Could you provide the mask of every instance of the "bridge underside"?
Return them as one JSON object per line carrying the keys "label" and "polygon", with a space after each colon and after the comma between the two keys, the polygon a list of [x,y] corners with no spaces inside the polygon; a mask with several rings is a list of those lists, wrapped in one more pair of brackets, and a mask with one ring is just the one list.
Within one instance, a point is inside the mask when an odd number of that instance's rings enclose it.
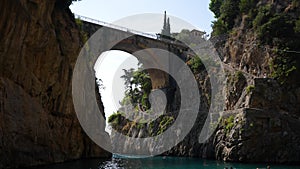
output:
{"label": "bridge underside", "polygon": [[[171,69],[175,69],[169,59],[162,62],[169,64],[166,72],[161,70],[166,70],[166,69],[160,70],[161,64],[161,55],[146,49],[160,49],[174,54],[178,56],[183,60],[186,58],[185,53],[189,48],[182,44],[176,44],[172,42],[155,39],[139,35],[132,34],[132,33],[119,30],[111,28],[107,28],[113,30],[114,33],[110,33],[110,35],[103,38],[118,39],[114,37],[120,36],[120,33],[130,35],[125,39],[117,43],[112,43],[115,44],[110,50],[120,50],[131,54],[135,56],[138,60],[140,62],[144,65],[150,65],[159,69],[149,69],[145,68],[149,74],[151,79],[152,85],[152,89],[157,89],[166,88],[170,87],[170,77],[168,73],[165,73]],[[83,31],[87,32],[88,36],[92,36],[98,29],[103,26],[92,23],[87,22],[83,21]],[[142,56],[138,53],[141,51],[145,51]]]}
{"label": "bridge underside", "polygon": [[[127,52],[133,55],[137,58],[139,62],[143,64],[145,69],[146,69],[150,76],[152,84],[152,89],[156,89],[167,88],[171,86],[170,81],[170,77],[168,73],[173,69],[172,60],[165,60],[161,59],[167,57],[162,57],[163,53],[153,51],[153,49],[160,49],[174,54],[180,57],[184,60],[184,52],[189,48],[185,47],[180,47],[158,40],[140,36],[134,35],[116,44],[111,50],[119,50]],[[148,66],[152,67],[156,67],[158,69],[147,69]]]}

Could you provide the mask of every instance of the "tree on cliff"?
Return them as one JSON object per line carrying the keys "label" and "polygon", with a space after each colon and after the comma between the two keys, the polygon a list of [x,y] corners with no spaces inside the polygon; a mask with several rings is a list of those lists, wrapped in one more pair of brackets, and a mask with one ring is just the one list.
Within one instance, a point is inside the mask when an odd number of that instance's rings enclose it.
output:
{"label": "tree on cliff", "polygon": [[124,75],[120,77],[124,79],[126,88],[124,100],[122,101],[126,101],[129,98],[134,107],[139,105],[141,107],[145,108],[146,110],[150,108],[150,103],[148,99],[150,93],[152,88],[151,81],[149,74],[144,70],[141,70],[141,68],[138,68],[138,70],[131,69],[127,70],[123,69],[124,73]]}
{"label": "tree on cliff", "polygon": [[217,20],[213,22],[213,35],[219,35],[227,33],[233,28],[235,23],[235,19],[239,14],[239,4],[240,0],[211,0],[209,7],[210,10],[214,13]]}

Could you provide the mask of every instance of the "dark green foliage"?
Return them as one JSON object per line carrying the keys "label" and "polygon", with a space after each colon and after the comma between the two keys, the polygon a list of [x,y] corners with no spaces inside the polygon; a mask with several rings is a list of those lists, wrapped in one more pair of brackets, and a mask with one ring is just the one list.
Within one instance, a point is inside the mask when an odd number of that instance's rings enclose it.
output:
{"label": "dark green foliage", "polygon": [[209,9],[214,13],[216,18],[219,18],[221,14],[221,11],[220,11],[222,3],[223,3],[223,0],[211,0],[210,4],[209,5]]}
{"label": "dark green foliage", "polygon": [[234,124],[234,118],[236,118],[232,115],[226,118],[221,120],[221,124],[224,128],[226,135],[229,134],[230,130],[233,128]]}
{"label": "dark green foliage", "polygon": [[81,37],[84,43],[88,41],[88,34],[84,31],[83,27],[83,23],[81,19],[80,18],[76,18],[75,21],[76,23],[79,28]]}
{"label": "dark green foliage", "polygon": [[198,56],[196,56],[192,58],[187,62],[188,65],[191,69],[194,74],[199,73],[202,67],[203,69],[204,67],[204,66],[201,60]]}
{"label": "dark green foliage", "polygon": [[266,45],[275,46],[277,49],[276,53],[277,57],[272,60],[270,64],[270,70],[272,70],[272,77],[278,80],[282,85],[290,80],[291,80],[290,76],[293,72],[297,71],[297,62],[299,62],[299,54],[292,52],[286,52],[289,51],[298,50],[300,43],[300,33],[299,35],[300,27],[299,16],[295,16],[293,13],[281,12],[276,11],[275,7],[272,7],[269,3],[260,7],[256,16],[253,22],[254,31],[255,30],[262,45]]}
{"label": "dark green foliage", "polygon": [[271,14],[270,12],[271,8],[271,6],[270,5],[266,5],[264,6],[260,6],[258,10],[258,12],[256,16],[253,21],[253,26],[256,28],[260,26],[267,21]]}
{"label": "dark green foliage", "polygon": [[[294,51],[299,51],[300,41],[300,1],[298,0],[289,1],[287,6],[278,5],[278,3],[272,3],[254,0],[226,0],[222,1],[218,0],[211,0],[210,8],[215,14],[217,20],[213,22],[213,31],[212,36],[220,35],[230,33],[236,22],[241,22],[242,15],[247,15],[247,17],[244,24],[246,29],[250,30],[256,33],[259,41],[259,47],[265,47],[266,45],[270,46],[272,52],[275,52],[277,56],[270,64],[270,68],[272,72],[272,76],[281,83],[284,83],[291,79],[290,74],[295,76],[300,75],[299,67],[300,63],[300,54]],[[277,48],[277,52],[273,50]]]}
{"label": "dark green foliage", "polygon": [[81,19],[80,18],[76,18],[75,21],[77,25],[81,30],[83,26],[83,23]]}
{"label": "dark green foliage", "polygon": [[290,74],[297,70],[296,64],[297,66],[296,59],[291,56],[285,56],[285,54],[281,54],[273,60],[271,61],[270,65],[270,69],[273,70],[271,76],[276,79],[281,84],[285,84],[287,81]]}
{"label": "dark green foliage", "polygon": [[173,124],[174,120],[175,119],[171,116],[163,116],[163,117],[159,124],[159,128],[157,132],[157,135],[161,134],[168,129],[169,126]]}
{"label": "dark green foliage", "polygon": [[294,29],[296,33],[300,33],[300,18],[295,22],[295,26]]}
{"label": "dark green foliage", "polygon": [[[254,24],[255,25],[257,34],[263,44],[269,44],[273,46],[278,46],[282,47],[287,46],[287,47],[292,45],[294,44],[289,44],[290,42],[294,43],[295,42],[289,40],[293,39],[295,35],[296,37],[294,30],[295,24],[295,20],[290,16],[283,13],[278,14],[274,14],[271,17],[269,12],[266,13],[268,14],[261,14],[260,11],[256,18]],[[260,16],[263,15],[263,17]]]}
{"label": "dark green foliage", "polygon": [[122,76],[122,77],[125,81],[126,90],[125,97],[125,98],[129,98],[131,102],[134,106],[137,106],[139,104],[146,110],[148,110],[150,108],[150,104],[148,98],[152,88],[152,85],[151,80],[149,75],[146,71],[142,71],[140,67],[136,72],[134,69],[126,70],[124,70],[125,75]]}
{"label": "dark green foliage", "polygon": [[239,6],[240,11],[245,14],[249,14],[251,10],[252,11],[255,10],[256,6],[257,0],[241,0]]}
{"label": "dark green foliage", "polygon": [[217,19],[219,20],[213,21],[213,26],[212,24],[213,31],[212,35],[214,36],[221,35],[227,33],[228,29],[227,29],[226,25],[223,20]]}
{"label": "dark green foliage", "polygon": [[222,1],[216,0],[212,0],[210,4],[210,9],[214,12],[215,16],[217,19],[217,21],[213,22],[213,26],[214,32],[213,30],[213,35],[219,35],[228,33],[233,27],[235,23],[235,19],[239,16],[240,9],[239,8],[239,0],[226,0]]}
{"label": "dark green foliage", "polygon": [[172,116],[165,115],[161,116],[154,121],[152,121],[149,125],[149,133],[151,133],[151,136],[155,136],[159,135],[163,133],[172,125],[175,120],[173,116]]}
{"label": "dark green foliage", "polygon": [[110,116],[109,115],[108,122],[108,124],[109,122],[111,126],[114,127],[120,124],[122,115],[120,112],[116,112],[118,113],[115,113]]}
{"label": "dark green foliage", "polygon": [[255,89],[255,86],[254,85],[250,85],[246,87],[246,91],[248,95],[249,94]]}
{"label": "dark green foliage", "polygon": [[232,29],[234,25],[234,21],[235,19],[239,14],[239,0],[224,0],[224,1],[221,7],[221,17],[220,15],[221,20],[223,20],[228,30],[230,30]]}
{"label": "dark green foliage", "polygon": [[239,71],[238,70],[235,74],[235,80],[238,81],[243,78],[244,78],[243,72]]}

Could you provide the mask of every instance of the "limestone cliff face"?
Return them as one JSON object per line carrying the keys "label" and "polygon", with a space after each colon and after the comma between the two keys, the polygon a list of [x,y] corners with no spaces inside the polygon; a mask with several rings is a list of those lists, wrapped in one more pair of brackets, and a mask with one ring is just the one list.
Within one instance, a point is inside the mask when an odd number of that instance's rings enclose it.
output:
{"label": "limestone cliff face", "polygon": [[250,74],[256,77],[263,77],[264,73],[268,77],[278,77],[278,73],[282,73],[285,76],[290,75],[288,81],[292,83],[297,83],[298,86],[300,82],[294,79],[299,72],[297,68],[293,73],[288,72],[288,68],[293,67],[288,62],[295,62],[294,66],[299,66],[299,53],[295,52],[299,50],[299,38],[300,34],[296,27],[300,13],[299,7],[300,5],[298,1],[292,0],[261,0],[249,3],[255,5],[248,10],[251,12],[240,12],[234,19],[235,24],[226,37],[225,36],[220,39],[222,45],[216,45],[217,48],[224,62],[234,68]]}
{"label": "limestone cliff face", "polygon": [[[210,97],[210,93],[207,74],[201,73],[195,75],[199,84],[201,96],[202,106],[199,111],[199,115],[193,128],[184,140],[165,153],[166,155],[203,157],[227,161],[254,162],[295,163],[300,163],[300,148],[299,144],[300,140],[299,126],[300,122],[300,106],[299,108],[300,97],[299,76],[296,76],[299,69],[299,53],[283,51],[282,49],[286,44],[299,52],[299,46],[294,46],[288,43],[299,44],[299,34],[291,33],[285,24],[281,25],[283,32],[279,26],[288,16],[292,19],[299,18],[299,2],[290,0],[262,0],[260,1],[253,1],[255,8],[269,8],[272,14],[264,14],[261,16],[269,15],[263,28],[267,30],[263,33],[263,38],[258,36],[258,29],[248,25],[252,21],[249,15],[242,14],[236,18],[233,18],[235,23],[229,34],[217,39],[216,48],[220,55],[224,63],[223,65],[227,74],[227,86],[225,87],[226,107],[224,112],[218,112],[224,117],[219,120],[218,124],[211,124],[217,126],[215,133],[205,144],[199,144],[198,139],[209,108]],[[123,118],[119,122],[118,131],[123,132],[123,134],[135,137],[146,137],[157,133],[156,129],[158,129],[163,120],[159,120],[153,125],[143,126],[127,123]],[[289,74],[286,59],[297,57],[293,61],[298,62],[297,70]],[[175,101],[171,103],[173,108],[170,113],[176,119],[176,109],[179,105],[175,94]],[[277,77],[272,76],[275,72],[287,77],[285,84]],[[129,143],[122,143],[124,148],[136,146]],[[266,39],[272,39],[270,43],[262,42]],[[278,72],[275,69],[281,66],[283,68]],[[274,60],[276,61],[277,67],[273,67]],[[271,31],[275,37],[270,36]],[[164,126],[169,127],[172,123]]]}
{"label": "limestone cliff face", "polygon": [[[275,80],[266,78],[262,78],[260,79],[254,79],[253,88],[247,91],[244,103],[244,106],[229,110],[224,112],[224,117],[221,119],[212,142],[215,153],[215,158],[220,160],[229,161],[254,162],[296,163],[299,163],[300,155],[300,149],[299,144],[300,138],[300,134],[298,130],[300,126],[300,122],[299,117],[295,116],[292,111],[287,111],[279,107],[286,104],[282,100],[283,90]],[[294,94],[299,96],[299,87],[298,92]],[[296,100],[300,100],[298,96]]]}
{"label": "limestone cliff face", "polygon": [[[298,68],[299,64],[294,64],[298,69],[289,75],[287,70],[289,66],[285,61],[286,59],[296,63],[299,62],[299,54],[282,50],[285,45],[295,50],[299,50],[299,46],[294,46],[288,42],[299,43],[298,34],[294,34],[293,30],[285,29],[287,24],[280,25],[284,20],[283,18],[287,17],[291,20],[295,18],[299,18],[299,5],[298,1],[265,0],[260,1],[253,1],[257,9],[263,8],[270,9],[270,13],[261,16],[270,18],[265,20],[266,24],[259,29],[249,23],[255,24],[249,15],[245,15],[237,16],[234,27],[231,32],[222,43],[216,45],[219,52],[224,59],[225,67],[228,73],[228,86],[226,89],[226,106],[225,117],[221,119],[212,142],[214,149],[216,159],[228,161],[259,162],[299,163],[300,155],[299,139],[300,137],[298,130],[299,126],[299,103],[300,99],[299,90]],[[284,84],[279,78],[273,75],[277,73],[283,73],[285,80]],[[274,60],[277,60],[277,68],[281,66],[286,66],[284,69],[274,70]],[[263,33],[263,38],[258,35],[264,29],[269,30]],[[283,17],[275,21],[274,17]],[[266,39],[273,39],[267,42]],[[292,29],[294,26],[288,26]],[[272,32],[274,37],[270,36]],[[294,37],[289,35],[293,33]],[[293,60],[289,58],[297,58]]]}
{"label": "limestone cliff face", "polygon": [[73,67],[82,43],[79,32],[67,4],[63,1],[13,0],[4,0],[0,2],[1,13],[0,20],[0,168],[26,166],[58,162],[85,157],[107,157],[109,154],[96,146],[86,137],[79,124],[73,107],[71,91],[71,84]]}

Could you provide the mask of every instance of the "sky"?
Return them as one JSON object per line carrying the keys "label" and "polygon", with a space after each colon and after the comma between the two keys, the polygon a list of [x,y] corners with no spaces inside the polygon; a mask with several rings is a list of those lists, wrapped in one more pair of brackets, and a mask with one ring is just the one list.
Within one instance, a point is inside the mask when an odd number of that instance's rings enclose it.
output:
{"label": "sky", "polygon": [[[122,106],[118,103],[125,97],[124,91],[125,91],[124,79],[120,78],[123,74],[123,69],[129,70],[131,68],[138,69],[138,60],[132,55],[128,53],[120,51],[111,50],[106,52],[102,53],[96,62],[94,66],[96,73],[96,78],[101,79],[104,87],[103,89],[100,89],[101,97],[102,101],[104,105],[104,109],[106,117],[108,117],[119,109]],[[106,125],[106,131],[110,133],[110,129],[109,125]],[[108,122],[108,118],[107,119]]]}
{"label": "sky", "polygon": [[210,0],[106,0],[108,1],[100,0],[83,0],[78,2],[74,2],[70,7],[73,12],[80,15],[111,23],[116,21],[122,18],[133,15],[147,13],[154,13],[163,14],[166,10],[168,15],[171,15],[182,19],[198,28],[200,30],[206,31],[207,33],[211,33],[211,23],[214,19],[214,15],[208,8]]}
{"label": "sky", "polygon": [[[199,30],[204,31],[210,34],[212,29],[211,27],[211,23],[214,19],[213,13],[208,8],[210,0],[139,0],[111,0],[107,1],[101,0],[84,0],[77,2],[73,2],[70,8],[75,14],[118,25],[144,32],[157,33],[162,29],[163,23],[163,15],[165,10],[170,18],[171,26],[171,32],[179,32],[181,29],[186,28],[191,30],[195,28]],[[104,104],[106,117],[117,111],[120,106],[119,103],[124,96],[124,81],[120,78],[123,74],[123,69],[137,68],[137,59],[129,53],[117,51],[109,51],[101,54],[94,67],[96,73],[96,77],[101,79],[105,88],[101,90],[102,100]],[[110,132],[109,126],[106,130]]]}

